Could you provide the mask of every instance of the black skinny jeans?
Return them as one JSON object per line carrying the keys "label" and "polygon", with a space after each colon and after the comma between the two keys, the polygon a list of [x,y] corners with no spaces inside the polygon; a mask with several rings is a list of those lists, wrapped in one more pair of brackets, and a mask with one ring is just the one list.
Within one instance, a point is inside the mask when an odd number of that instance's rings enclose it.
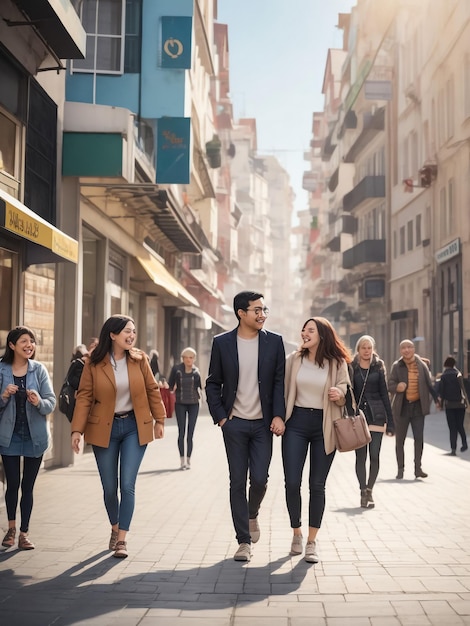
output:
{"label": "black skinny jeans", "polygon": [[[355,467],[360,489],[363,490],[367,488],[371,489],[374,487],[379,471],[379,459],[382,441],[384,433],[372,431],[371,434],[372,439],[368,445],[356,450],[356,462]],[[367,480],[366,462],[368,452],[370,461],[369,468],[369,479]]]}
{"label": "black skinny jeans", "polygon": [[309,504],[309,527],[320,528],[325,508],[325,484],[335,455],[335,451],[329,454],[325,453],[323,430],[323,411],[319,409],[314,409],[294,407],[293,414],[287,422],[282,441],[282,454],[285,478],[286,501],[292,528],[299,528],[301,524],[301,491],[302,475],[308,450],[310,446],[310,461],[309,484],[310,493]]}
{"label": "black skinny jeans", "polygon": [[3,464],[7,487],[5,494],[5,500],[7,511],[8,521],[12,521],[16,520],[16,515],[20,483],[21,481],[21,495],[20,506],[21,520],[20,531],[24,533],[28,532],[30,519],[33,505],[33,489],[42,461],[42,456],[37,458],[33,457],[23,457],[23,475],[21,479],[20,462],[21,456],[14,456],[2,455]]}
{"label": "black skinny jeans", "polygon": [[463,447],[467,446],[467,439],[464,426],[465,408],[446,408],[445,411],[449,429],[451,450],[455,451],[457,447],[457,436],[460,434]]}

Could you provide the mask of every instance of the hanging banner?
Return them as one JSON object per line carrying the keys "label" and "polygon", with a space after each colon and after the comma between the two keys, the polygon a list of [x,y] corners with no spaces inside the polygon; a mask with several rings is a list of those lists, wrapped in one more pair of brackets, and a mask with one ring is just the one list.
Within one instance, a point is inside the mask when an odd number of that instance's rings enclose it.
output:
{"label": "hanging banner", "polygon": [[192,17],[173,17],[165,16],[161,18],[161,38],[160,61],[161,67],[175,69],[191,69],[191,63]]}
{"label": "hanging banner", "polygon": [[182,118],[164,117],[157,120],[157,147],[156,178],[156,183],[188,184],[190,180],[190,118]]}

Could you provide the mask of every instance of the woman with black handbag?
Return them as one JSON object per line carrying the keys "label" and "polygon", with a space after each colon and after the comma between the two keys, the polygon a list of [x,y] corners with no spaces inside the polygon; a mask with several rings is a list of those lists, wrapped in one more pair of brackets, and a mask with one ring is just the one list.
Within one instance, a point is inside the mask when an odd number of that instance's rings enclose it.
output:
{"label": "woman with black handbag", "polygon": [[[393,436],[395,430],[386,379],[386,369],[384,363],[379,357],[375,350],[375,339],[368,335],[362,335],[356,343],[355,355],[351,365],[351,380],[356,401],[359,407],[364,411],[372,438],[369,444],[355,451],[356,455],[356,463],[355,468],[361,491],[360,504],[362,508],[375,507],[372,493],[379,471],[379,459],[383,435],[384,431],[388,436]],[[369,477],[367,480],[367,470],[366,465],[368,452],[369,454]]]}

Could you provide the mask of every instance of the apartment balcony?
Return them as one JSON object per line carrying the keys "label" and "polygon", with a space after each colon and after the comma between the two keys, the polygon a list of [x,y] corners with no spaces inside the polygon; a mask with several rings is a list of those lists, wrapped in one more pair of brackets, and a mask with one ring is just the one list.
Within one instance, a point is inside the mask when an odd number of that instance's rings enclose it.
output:
{"label": "apartment balcony", "polygon": [[307,191],[312,192],[316,192],[318,184],[320,180],[321,173],[317,171],[305,171],[303,175],[302,188]]}
{"label": "apartment balcony", "polygon": [[334,126],[330,131],[328,135],[323,142],[321,148],[321,157],[323,161],[329,161],[337,145],[333,142],[333,138]]}
{"label": "apartment balcony", "polygon": [[341,215],[334,223],[328,235],[326,246],[333,252],[339,252],[341,249],[341,234],[354,234],[357,229],[357,219],[351,215]]}
{"label": "apartment balcony", "polygon": [[351,163],[355,161],[357,156],[363,151],[377,134],[384,131],[385,127],[385,108],[381,107],[373,112],[368,113],[364,113],[362,130],[345,157],[345,162]]}
{"label": "apartment balcony", "polygon": [[343,210],[349,212],[359,208],[362,203],[372,198],[385,198],[385,176],[381,176],[366,176],[347,194],[343,197]]}
{"label": "apartment balcony", "polygon": [[341,125],[338,134],[338,138],[341,139],[344,135],[347,130],[353,130],[357,128],[357,117],[355,112],[352,109],[347,112]]}
{"label": "apartment balcony", "polygon": [[352,269],[364,263],[384,263],[385,261],[386,243],[384,239],[378,239],[374,240],[364,240],[343,253],[343,269]]}

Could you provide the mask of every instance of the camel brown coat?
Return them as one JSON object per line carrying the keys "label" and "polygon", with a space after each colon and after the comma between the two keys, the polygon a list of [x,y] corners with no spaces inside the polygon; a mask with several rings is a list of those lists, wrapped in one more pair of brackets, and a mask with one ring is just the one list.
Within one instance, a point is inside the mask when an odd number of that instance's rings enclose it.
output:
{"label": "camel brown coat", "polygon": [[[108,357],[96,364],[87,361],[83,370],[77,395],[75,408],[71,425],[71,430],[84,434],[86,443],[108,448],[110,439],[115,410],[116,394],[116,387],[113,367]],[[166,415],[158,385],[151,370],[148,359],[142,351],[139,359],[128,356],[127,362],[130,392],[137,425],[140,446],[152,441],[154,437],[153,426],[154,421],[164,424]]]}

